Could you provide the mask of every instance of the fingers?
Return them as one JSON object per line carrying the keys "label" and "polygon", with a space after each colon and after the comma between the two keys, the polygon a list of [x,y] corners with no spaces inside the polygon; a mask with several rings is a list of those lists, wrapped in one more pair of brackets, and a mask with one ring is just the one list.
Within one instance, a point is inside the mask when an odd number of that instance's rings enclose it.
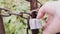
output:
{"label": "fingers", "polygon": [[37,20],[38,19],[44,18],[43,17],[45,14],[45,6],[43,6],[39,9],[40,10],[36,12],[38,12],[37,16]]}

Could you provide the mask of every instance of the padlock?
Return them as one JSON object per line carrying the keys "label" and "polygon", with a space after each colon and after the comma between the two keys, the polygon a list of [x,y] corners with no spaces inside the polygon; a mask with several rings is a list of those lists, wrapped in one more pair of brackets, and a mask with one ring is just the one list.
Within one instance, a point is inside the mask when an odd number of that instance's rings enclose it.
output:
{"label": "padlock", "polygon": [[42,28],[42,21],[38,19],[34,18],[29,20],[30,29],[38,29]]}

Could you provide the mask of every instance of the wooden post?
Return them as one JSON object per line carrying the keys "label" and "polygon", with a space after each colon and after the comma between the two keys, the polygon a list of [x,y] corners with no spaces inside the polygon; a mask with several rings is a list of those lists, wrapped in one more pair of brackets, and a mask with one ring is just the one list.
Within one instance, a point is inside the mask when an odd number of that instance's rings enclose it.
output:
{"label": "wooden post", "polygon": [[[31,0],[30,3],[31,10],[37,9],[38,8],[37,1],[38,0]],[[31,32],[32,30],[32,34],[38,34],[39,33],[39,29],[32,29]],[[35,17],[34,16],[34,15],[30,18],[36,18],[36,14]]]}
{"label": "wooden post", "polygon": [[[5,34],[5,29],[4,29],[3,19],[2,16],[0,15],[0,34]],[[1,10],[0,10],[1,11]],[[0,12],[1,13],[1,12]]]}

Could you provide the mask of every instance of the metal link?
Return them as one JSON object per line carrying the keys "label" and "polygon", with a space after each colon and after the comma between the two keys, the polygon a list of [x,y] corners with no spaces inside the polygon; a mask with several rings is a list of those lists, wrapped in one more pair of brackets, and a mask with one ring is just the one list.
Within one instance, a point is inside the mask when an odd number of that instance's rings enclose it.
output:
{"label": "metal link", "polygon": [[8,13],[12,11],[9,10],[4,8],[0,8],[0,16],[8,17],[11,16],[10,14],[6,15],[1,14],[2,10],[3,10]]}

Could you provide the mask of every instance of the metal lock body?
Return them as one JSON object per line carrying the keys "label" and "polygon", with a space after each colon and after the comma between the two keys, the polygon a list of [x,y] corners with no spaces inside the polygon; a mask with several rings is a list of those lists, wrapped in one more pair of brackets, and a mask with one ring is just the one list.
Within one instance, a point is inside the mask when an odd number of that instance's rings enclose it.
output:
{"label": "metal lock body", "polygon": [[34,19],[30,19],[29,21],[30,29],[38,29],[42,28],[42,21],[41,21],[38,19],[32,18]]}

